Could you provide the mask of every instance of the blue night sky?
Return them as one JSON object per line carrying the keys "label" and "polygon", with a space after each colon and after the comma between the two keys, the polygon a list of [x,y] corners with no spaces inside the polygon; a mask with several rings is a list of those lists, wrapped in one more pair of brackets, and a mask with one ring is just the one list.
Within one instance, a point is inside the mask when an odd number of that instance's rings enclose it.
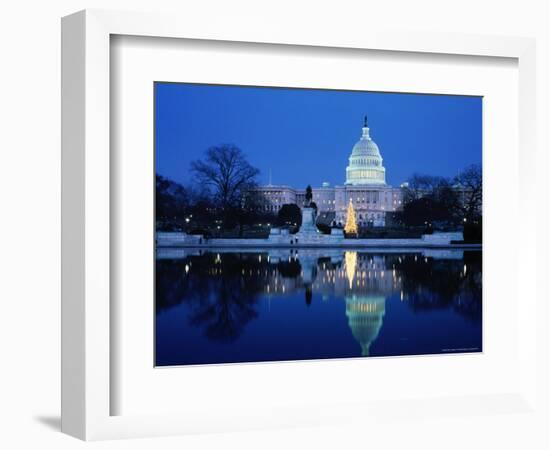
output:
{"label": "blue night sky", "polygon": [[224,143],[234,144],[242,149],[252,165],[260,169],[259,183],[267,184],[271,170],[273,184],[284,184],[303,189],[308,183],[317,188],[325,180],[334,185],[342,185],[345,180],[345,169],[353,146],[360,137],[364,114],[368,115],[371,138],[378,144],[386,171],[387,184],[398,185],[415,173],[452,177],[469,164],[480,164],[482,156],[482,97],[359,92],[324,90],[267,88],[169,83],[156,83],[156,155],[157,173],[184,184],[192,183],[193,179],[189,169],[191,161],[202,158],[207,148]]}

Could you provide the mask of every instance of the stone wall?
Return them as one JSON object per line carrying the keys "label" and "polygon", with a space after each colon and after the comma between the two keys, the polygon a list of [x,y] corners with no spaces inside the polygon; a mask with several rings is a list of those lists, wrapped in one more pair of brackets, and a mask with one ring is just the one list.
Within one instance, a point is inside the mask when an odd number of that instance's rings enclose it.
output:
{"label": "stone wall", "polygon": [[450,241],[463,239],[461,233],[435,233],[431,235],[424,235],[418,239],[346,239],[339,235],[326,235],[318,233],[306,236],[274,233],[265,239],[230,239],[214,238],[206,240],[201,236],[178,233],[163,232],[157,234],[157,247],[242,247],[298,247],[324,247],[357,248],[438,248],[446,247],[451,248],[481,248],[481,245],[451,245]]}

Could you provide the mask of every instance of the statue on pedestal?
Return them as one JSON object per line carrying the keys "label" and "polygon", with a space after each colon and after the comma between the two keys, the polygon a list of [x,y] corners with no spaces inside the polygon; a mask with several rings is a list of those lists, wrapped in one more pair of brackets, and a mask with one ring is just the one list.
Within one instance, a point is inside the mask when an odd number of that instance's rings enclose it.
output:
{"label": "statue on pedestal", "polygon": [[316,206],[312,199],[313,198],[312,189],[309,184],[306,189],[304,204],[302,211],[302,223],[299,231],[299,235],[308,235],[317,234],[316,219]]}
{"label": "statue on pedestal", "polygon": [[310,185],[309,184],[306,188],[305,198],[304,207],[310,207],[310,206],[312,202],[313,195],[312,193],[312,189]]}

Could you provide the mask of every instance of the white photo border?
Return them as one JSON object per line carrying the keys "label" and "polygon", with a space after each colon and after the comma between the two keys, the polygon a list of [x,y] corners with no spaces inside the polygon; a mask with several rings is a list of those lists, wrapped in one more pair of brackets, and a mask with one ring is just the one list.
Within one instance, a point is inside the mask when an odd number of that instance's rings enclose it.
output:
{"label": "white photo border", "polygon": [[[517,59],[430,55],[362,50],[349,51],[282,45],[114,36],[111,45],[111,169],[116,175],[111,185],[111,276],[117,289],[111,291],[112,332],[111,337],[111,385],[116,386],[111,397],[111,415],[123,415],[176,413],[220,410],[221,405],[232,405],[234,416],[252,410],[257,414],[265,406],[297,407],[304,404],[334,405],[347,398],[359,403],[424,396],[459,396],[514,391],[517,373],[516,298],[510,284],[499,283],[499,279],[515,279],[516,258],[504,258],[495,252],[507,238],[506,230],[498,224],[508,222],[513,229],[519,216],[514,195],[517,184]],[[484,126],[484,199],[489,206],[484,212],[485,244],[484,297],[499,300],[483,303],[484,350],[484,356],[447,354],[418,361],[422,355],[385,359],[294,361],[290,364],[251,364],[180,366],[165,370],[153,367],[154,335],[152,304],[155,281],[153,206],[154,192],[154,163],[150,145],[155,139],[152,86],[159,80],[190,82],[202,79],[210,84],[244,85],[334,89],[343,88],[356,91],[427,93],[436,92],[440,95],[468,95],[482,97]],[[378,389],[356,389],[357,386],[378,386]],[[410,135],[411,141],[422,139],[421,135]],[[196,386],[208,386],[208,395]],[[407,382],[401,375],[407,373]]]}

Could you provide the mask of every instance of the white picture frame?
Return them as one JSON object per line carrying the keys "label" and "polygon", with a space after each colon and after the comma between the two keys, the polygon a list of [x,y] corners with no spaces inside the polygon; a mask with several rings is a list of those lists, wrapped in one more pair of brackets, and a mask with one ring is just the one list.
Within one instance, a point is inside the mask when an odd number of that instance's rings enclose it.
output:
{"label": "white picture frame", "polygon": [[[519,143],[519,160],[518,211],[522,218],[521,227],[528,231],[535,223],[535,187],[530,177],[535,168],[535,44],[533,39],[442,34],[426,34],[355,30],[335,35],[325,30],[281,29],[271,24],[253,22],[237,29],[224,21],[208,24],[194,22],[192,17],[167,15],[88,10],[65,17],[62,22],[62,345],[62,431],[85,440],[152,436],[226,430],[236,430],[316,423],[332,418],[373,417],[378,414],[391,415],[391,404],[344,403],[325,411],[317,405],[303,405],[302,409],[276,408],[269,414],[252,414],[247,422],[237,420],[229,411],[216,415],[166,414],[112,415],[111,397],[114,387],[110,374],[112,359],[110,338],[116,325],[111,320],[110,300],[111,290],[111,183],[116,174],[110,171],[110,131],[110,40],[112,35],[192,39],[231,42],[296,45],[306,48],[363,49],[380,51],[510,58],[517,60],[519,79],[518,117]],[[408,402],[410,412],[436,405],[442,415],[450,411],[466,415],[498,411],[503,405],[519,412],[536,407],[536,303],[536,294],[532,292],[521,301],[525,306],[517,315],[519,358],[521,365],[516,391],[483,397],[479,395],[456,399],[439,397]],[[534,233],[526,232],[514,237],[519,259],[535,260],[536,242]],[[516,283],[534,287],[535,270],[519,263]]]}

